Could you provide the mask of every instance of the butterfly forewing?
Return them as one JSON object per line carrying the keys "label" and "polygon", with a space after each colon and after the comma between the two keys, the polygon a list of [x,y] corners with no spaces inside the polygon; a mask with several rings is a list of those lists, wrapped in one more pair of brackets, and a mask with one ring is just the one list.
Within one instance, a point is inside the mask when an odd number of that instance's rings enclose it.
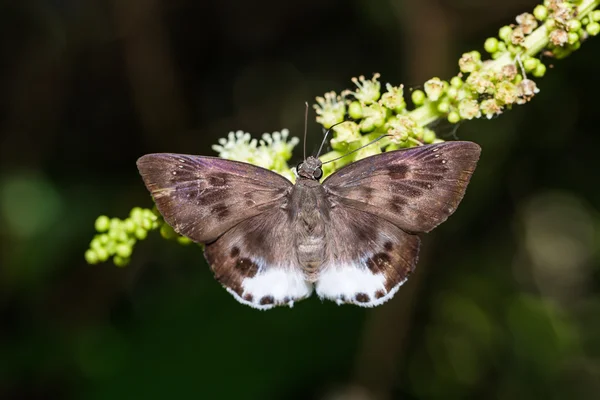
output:
{"label": "butterfly forewing", "polygon": [[445,142],[438,144],[388,152],[360,160],[341,169],[326,179],[323,184],[333,205],[339,205],[373,214],[385,219],[407,232],[428,232],[447,219],[456,209],[464,195],[468,183],[479,159],[480,147],[473,142]]}
{"label": "butterfly forewing", "polygon": [[282,207],[293,184],[282,176],[270,171],[250,164],[209,157],[161,153],[145,155],[137,161],[138,168],[147,187],[153,196],[157,206],[164,219],[177,232],[188,237],[197,242],[211,242],[241,221],[260,214],[272,207]]}

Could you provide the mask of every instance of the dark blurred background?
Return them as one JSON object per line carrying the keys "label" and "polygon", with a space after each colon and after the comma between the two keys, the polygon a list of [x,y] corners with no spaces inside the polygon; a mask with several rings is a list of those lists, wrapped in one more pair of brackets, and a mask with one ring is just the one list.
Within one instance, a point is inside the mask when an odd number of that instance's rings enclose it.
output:
{"label": "dark blurred background", "polygon": [[[183,247],[154,235],[137,245],[130,266],[87,265],[82,257],[94,233],[93,221],[100,214],[124,218],[133,206],[151,207],[151,200],[135,168],[136,158],[151,151],[214,154],[210,147],[230,131],[241,129],[256,135],[289,127],[293,136],[302,135],[304,104],[327,91],[349,89],[351,76],[381,72],[383,81],[417,87],[430,77],[451,78],[463,51],[482,50],[483,41],[522,12],[531,11],[537,1],[422,0],[418,1],[328,0],[270,1],[194,0],[0,0],[0,399],[45,399],[218,398],[231,399],[426,399],[430,398],[553,399],[592,399],[600,394],[600,215],[598,110],[600,38],[592,38],[566,60],[553,61],[534,100],[495,119],[465,123],[454,133],[483,147],[483,156],[462,205],[450,220],[424,239],[418,271],[390,302],[373,310],[310,299],[290,308],[261,312],[239,304],[214,280],[197,245]],[[309,148],[315,147],[322,128],[310,122]],[[439,123],[440,135],[451,140],[452,128]]]}

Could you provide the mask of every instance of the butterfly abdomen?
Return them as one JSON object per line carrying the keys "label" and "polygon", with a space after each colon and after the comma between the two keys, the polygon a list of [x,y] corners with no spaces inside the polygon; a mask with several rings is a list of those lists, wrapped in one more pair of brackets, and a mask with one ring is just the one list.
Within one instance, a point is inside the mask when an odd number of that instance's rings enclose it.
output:
{"label": "butterfly abdomen", "polygon": [[296,250],[298,261],[309,277],[324,263],[326,255],[326,227],[329,217],[329,206],[324,189],[317,181],[305,179],[299,179],[294,188],[291,196],[290,209],[290,219],[294,228],[294,235]]}

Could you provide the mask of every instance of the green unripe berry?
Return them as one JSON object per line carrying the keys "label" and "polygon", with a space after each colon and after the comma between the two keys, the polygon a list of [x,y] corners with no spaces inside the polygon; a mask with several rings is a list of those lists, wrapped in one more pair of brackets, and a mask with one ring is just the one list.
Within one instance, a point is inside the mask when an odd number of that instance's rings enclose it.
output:
{"label": "green unripe berry", "polygon": [[88,249],[84,254],[86,262],[89,264],[97,264],[99,260],[98,261],[98,256],[96,252],[94,250],[90,249]]}
{"label": "green unripe berry", "polygon": [[459,122],[461,118],[457,111],[451,111],[448,115],[447,119],[450,123],[454,124]]}
{"label": "green unripe berry", "polygon": [[424,104],[425,98],[426,98],[425,93],[421,90],[414,90],[411,95],[412,102],[417,106]]}
{"label": "green unripe berry", "polygon": [[600,10],[595,10],[591,12],[589,16],[591,20],[592,21],[596,22],[600,22]]}
{"label": "green unripe berry", "polygon": [[115,252],[117,256],[124,258],[128,258],[131,256],[132,252],[132,247],[127,244],[118,244]]}
{"label": "green unripe berry", "polygon": [[586,30],[591,36],[595,36],[599,34],[597,33],[600,33],[600,23],[596,22],[591,22],[586,26]]}
{"label": "green unripe berry", "polygon": [[548,14],[548,9],[543,5],[538,5],[533,9],[533,14],[537,20],[542,21],[543,21],[547,18]]}
{"label": "green unripe berry", "polygon": [[103,215],[97,218],[95,222],[95,227],[96,231],[100,232],[104,232],[108,230],[110,225],[110,220],[107,216]]}
{"label": "green unripe berry", "polygon": [[498,41],[495,37],[491,37],[487,39],[486,40],[484,44],[484,49],[489,53],[494,53],[499,50],[498,49]]}
{"label": "green unripe berry", "polygon": [[349,105],[348,112],[349,116],[354,119],[358,119],[362,118],[363,114],[362,107],[359,101],[354,101]]}

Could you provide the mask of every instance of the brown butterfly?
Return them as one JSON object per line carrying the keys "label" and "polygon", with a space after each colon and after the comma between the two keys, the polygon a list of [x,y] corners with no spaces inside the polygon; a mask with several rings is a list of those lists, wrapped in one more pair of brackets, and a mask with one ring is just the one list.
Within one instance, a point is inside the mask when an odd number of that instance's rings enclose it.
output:
{"label": "brown butterfly", "polygon": [[449,217],[461,201],[480,155],[480,148],[476,143],[456,141],[387,152],[357,161],[339,170],[320,183],[322,162],[317,158],[309,157],[299,165],[295,184],[278,174],[254,165],[212,157],[162,153],[145,155],[137,161],[138,168],[164,219],[176,232],[205,245],[205,256],[218,281],[240,302],[261,310],[281,305],[293,306],[294,302],[309,297],[314,288],[320,298],[367,307],[380,305],[392,297],[414,269],[417,261],[420,241],[417,233],[430,231]]}

